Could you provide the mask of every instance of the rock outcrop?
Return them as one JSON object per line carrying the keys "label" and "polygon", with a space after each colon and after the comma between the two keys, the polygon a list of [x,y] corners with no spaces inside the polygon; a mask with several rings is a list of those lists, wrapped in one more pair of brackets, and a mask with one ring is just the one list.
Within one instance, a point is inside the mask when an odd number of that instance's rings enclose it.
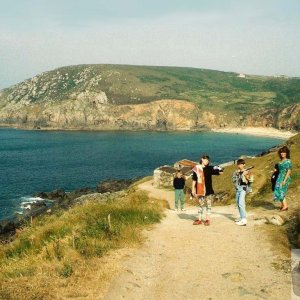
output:
{"label": "rock outcrop", "polygon": [[249,126],[257,126],[272,127],[280,129],[291,130],[295,130],[300,131],[300,103],[294,104],[281,109],[271,109],[252,115],[247,118],[246,124]]}

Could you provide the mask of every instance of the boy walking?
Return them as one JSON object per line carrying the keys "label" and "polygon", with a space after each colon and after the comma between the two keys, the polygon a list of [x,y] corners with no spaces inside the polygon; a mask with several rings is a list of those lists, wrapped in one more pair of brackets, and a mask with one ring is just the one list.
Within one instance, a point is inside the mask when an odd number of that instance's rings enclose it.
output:
{"label": "boy walking", "polygon": [[239,212],[240,218],[235,221],[237,225],[242,226],[246,226],[247,224],[245,199],[247,191],[247,186],[249,181],[249,177],[250,177],[249,173],[245,168],[245,163],[244,159],[238,159],[237,162],[237,166],[238,170],[234,171],[232,178],[232,181],[234,184],[236,191],[236,202]]}
{"label": "boy walking", "polygon": [[175,177],[173,181],[173,186],[175,189],[175,211],[178,211],[178,203],[180,200],[181,211],[185,211],[184,206],[184,193],[185,179],[181,171],[177,171]]}
{"label": "boy walking", "polygon": [[196,197],[199,202],[198,211],[198,218],[193,223],[193,225],[199,225],[203,223],[203,212],[205,206],[206,208],[206,219],[203,224],[207,226],[211,224],[210,223],[211,208],[214,192],[212,185],[212,175],[219,175],[223,173],[223,169],[218,166],[209,166],[209,155],[203,155],[200,160],[200,164],[197,164],[193,169],[193,173],[192,177],[193,181],[192,186],[192,193],[194,197]]}

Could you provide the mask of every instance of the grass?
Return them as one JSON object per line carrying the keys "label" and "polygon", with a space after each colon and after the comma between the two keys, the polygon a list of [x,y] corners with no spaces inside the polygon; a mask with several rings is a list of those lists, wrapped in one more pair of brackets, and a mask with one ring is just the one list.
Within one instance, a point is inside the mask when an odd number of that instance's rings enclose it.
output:
{"label": "grass", "polygon": [[56,299],[58,294],[76,293],[69,288],[79,285],[81,293],[91,296],[92,285],[96,283],[94,279],[90,282],[84,279],[84,284],[79,283],[82,276],[93,277],[96,271],[97,280],[104,282],[97,285],[97,290],[102,287],[107,277],[116,267],[113,262],[106,262],[111,252],[137,245],[143,240],[141,233],[142,230],[160,221],[163,215],[163,210],[166,205],[163,201],[150,199],[145,192],[137,191],[132,187],[128,195],[121,199],[107,203],[102,203],[95,201],[90,201],[83,205],[76,206],[65,212],[60,212],[55,215],[38,217],[31,226],[28,226],[18,233],[13,242],[0,248],[1,268],[0,277],[1,281],[0,288],[0,299]]}

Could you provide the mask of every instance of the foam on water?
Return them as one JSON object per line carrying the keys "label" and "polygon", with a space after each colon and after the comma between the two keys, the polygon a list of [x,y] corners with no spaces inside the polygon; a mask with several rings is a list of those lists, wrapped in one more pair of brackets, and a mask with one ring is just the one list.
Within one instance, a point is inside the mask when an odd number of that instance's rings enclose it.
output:
{"label": "foam on water", "polygon": [[31,209],[31,204],[35,203],[39,201],[43,201],[45,200],[39,197],[25,196],[20,198],[22,199],[20,200],[22,200],[20,205],[21,209]]}

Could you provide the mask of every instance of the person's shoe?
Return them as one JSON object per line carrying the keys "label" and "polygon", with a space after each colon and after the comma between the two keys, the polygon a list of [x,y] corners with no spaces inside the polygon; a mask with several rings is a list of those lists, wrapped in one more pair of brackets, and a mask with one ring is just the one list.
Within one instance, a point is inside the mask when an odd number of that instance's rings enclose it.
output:
{"label": "person's shoe", "polygon": [[210,220],[206,220],[204,223],[205,226],[209,226],[210,224]]}
{"label": "person's shoe", "polygon": [[284,207],[286,208],[281,208],[280,211],[287,211],[288,209],[288,207]]}
{"label": "person's shoe", "polygon": [[181,207],[181,211],[186,211],[186,209],[182,208]]}
{"label": "person's shoe", "polygon": [[202,224],[202,220],[197,219],[197,221],[196,219],[193,223],[193,225],[201,225]]}
{"label": "person's shoe", "polygon": [[247,220],[245,219],[241,219],[240,221],[235,223],[237,225],[242,226],[246,226],[247,224]]}
{"label": "person's shoe", "polygon": [[175,207],[174,211],[178,211],[177,207],[176,209]]}

